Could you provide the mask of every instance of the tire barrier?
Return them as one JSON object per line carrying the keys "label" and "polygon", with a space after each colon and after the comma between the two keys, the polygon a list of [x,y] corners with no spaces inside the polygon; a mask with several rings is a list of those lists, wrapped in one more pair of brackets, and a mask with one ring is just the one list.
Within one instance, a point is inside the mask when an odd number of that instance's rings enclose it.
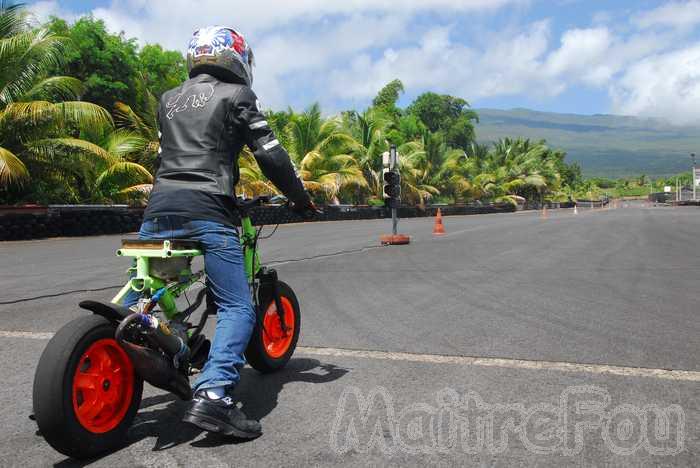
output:
{"label": "tire barrier", "polygon": [[[125,206],[52,206],[46,207],[33,206],[29,207],[0,207],[0,241],[37,239],[53,237],[71,237],[129,233],[138,231],[143,217],[144,208],[129,208]],[[434,217],[439,207],[443,216],[466,215],[515,212],[515,207],[509,204],[497,205],[449,205],[418,207],[401,206],[398,213],[401,218]],[[324,213],[311,221],[339,221],[362,220],[390,218],[390,211],[383,207],[340,205],[330,205],[323,207]],[[251,217],[255,225],[271,225],[301,222],[305,221],[283,206],[254,207],[251,211]],[[233,223],[240,224],[239,219],[235,219]]]}
{"label": "tire barrier", "polygon": [[73,210],[65,212],[26,213],[20,212],[2,214],[4,210],[0,209],[0,240],[25,240],[52,237],[63,237],[86,236],[123,233],[138,230],[143,216],[143,210],[95,210],[87,211]]}
{"label": "tire barrier", "polygon": [[580,208],[603,208],[609,204],[609,199],[603,199],[601,200],[577,200],[576,205]]}
{"label": "tire barrier", "polygon": [[671,204],[675,206],[700,206],[700,200],[687,200],[683,201],[672,201]]}
{"label": "tire barrier", "polygon": [[545,207],[548,209],[573,208],[577,202],[570,201],[564,202],[557,202],[547,201],[543,203],[537,202],[528,202],[523,205],[523,210],[534,210],[538,211],[544,209]]}

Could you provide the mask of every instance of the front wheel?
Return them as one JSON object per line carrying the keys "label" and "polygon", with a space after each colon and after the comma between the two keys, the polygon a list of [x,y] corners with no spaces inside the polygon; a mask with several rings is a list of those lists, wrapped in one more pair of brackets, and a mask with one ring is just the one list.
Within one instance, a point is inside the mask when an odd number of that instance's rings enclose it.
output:
{"label": "front wheel", "polygon": [[283,331],[275,303],[273,289],[269,287],[260,288],[258,299],[261,316],[258,318],[245,354],[248,362],[254,369],[264,373],[273,372],[282,368],[286,365],[294,352],[299,336],[301,321],[300,308],[295,294],[291,287],[284,282],[278,281],[280,300],[283,309],[283,315],[287,330]]}
{"label": "front wheel", "polygon": [[126,441],[127,432],[140,405],[144,383],[135,373],[130,358],[114,339],[115,326],[102,316],[93,315],[79,318],[67,324],[51,339],[41,357],[36,371],[33,390],[33,407],[40,433],[53,448],[68,456],[80,459],[89,458],[116,449]]}

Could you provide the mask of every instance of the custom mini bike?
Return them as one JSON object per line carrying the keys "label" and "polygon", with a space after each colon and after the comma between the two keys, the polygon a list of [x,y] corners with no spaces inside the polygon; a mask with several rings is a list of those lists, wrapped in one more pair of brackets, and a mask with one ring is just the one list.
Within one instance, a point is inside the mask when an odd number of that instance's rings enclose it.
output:
{"label": "custom mini bike", "polygon": [[[34,415],[41,434],[51,446],[63,454],[77,458],[88,458],[115,449],[125,442],[128,430],[140,406],[144,381],[187,400],[192,398],[188,376],[202,368],[208,356],[210,343],[203,334],[204,325],[216,309],[205,288],[201,289],[186,309],[180,311],[175,300],[197,283],[204,283],[205,271],[192,272],[192,259],[203,254],[197,242],[186,240],[124,240],[116,255],[135,258],[129,281],[109,303],[82,301],[79,306],[94,313],[74,320],[60,329],[48,344],[41,357],[36,371],[33,392]],[[248,363],[259,372],[272,372],[285,366],[295,350],[300,330],[300,310],[296,296],[288,285],[278,280],[275,270],[260,265],[257,247],[260,231],[253,226],[249,214],[250,209],[268,201],[268,196],[239,202],[242,245],[246,271],[257,316],[257,322],[245,353]],[[120,304],[131,289],[141,295],[135,311]],[[190,317],[205,301],[206,307],[197,323],[190,322]]]}

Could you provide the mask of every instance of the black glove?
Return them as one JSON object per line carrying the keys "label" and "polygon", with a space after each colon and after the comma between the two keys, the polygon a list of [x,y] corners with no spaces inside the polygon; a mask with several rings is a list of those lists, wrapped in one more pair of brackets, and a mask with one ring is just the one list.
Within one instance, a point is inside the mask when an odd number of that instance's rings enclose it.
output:
{"label": "black glove", "polygon": [[292,211],[304,219],[311,219],[323,213],[322,211],[318,209],[311,199],[308,197],[304,200],[298,201],[293,203],[291,207]]}

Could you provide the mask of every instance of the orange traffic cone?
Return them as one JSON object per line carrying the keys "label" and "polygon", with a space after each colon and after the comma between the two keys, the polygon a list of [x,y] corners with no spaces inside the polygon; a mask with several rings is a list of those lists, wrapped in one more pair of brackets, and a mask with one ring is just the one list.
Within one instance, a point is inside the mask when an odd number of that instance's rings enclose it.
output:
{"label": "orange traffic cone", "polygon": [[541,219],[546,219],[548,218],[547,205],[544,205],[543,208],[541,215]]}
{"label": "orange traffic cone", "polygon": [[573,213],[574,215],[578,215],[578,212],[577,205],[574,205],[574,209]]}
{"label": "orange traffic cone", "polygon": [[440,208],[438,208],[436,216],[435,221],[433,232],[433,235],[439,236],[445,234],[445,229],[442,221],[442,217]]}

